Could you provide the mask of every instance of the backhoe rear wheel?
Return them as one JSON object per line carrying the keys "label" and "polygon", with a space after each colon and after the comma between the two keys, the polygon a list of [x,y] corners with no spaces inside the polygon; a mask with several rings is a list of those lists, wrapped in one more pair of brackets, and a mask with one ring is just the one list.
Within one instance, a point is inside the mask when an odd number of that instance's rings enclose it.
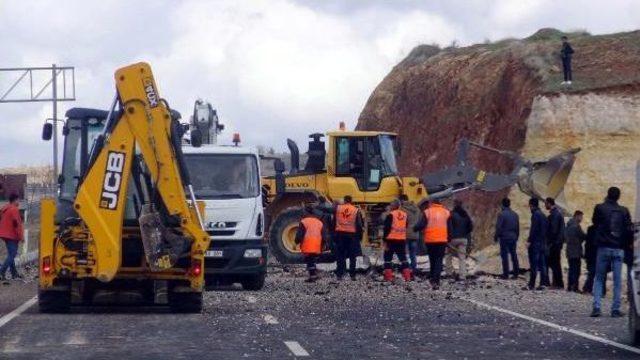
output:
{"label": "backhoe rear wheel", "polygon": [[71,297],[70,290],[56,291],[50,291],[38,290],[38,299],[39,311],[42,313],[65,313],[69,312],[71,303]]}
{"label": "backhoe rear wheel", "polygon": [[169,307],[173,313],[201,313],[203,306],[203,292],[169,292]]}
{"label": "backhoe rear wheel", "polygon": [[295,242],[295,237],[298,227],[299,222],[302,216],[302,209],[299,207],[290,207],[279,213],[270,226],[269,240],[270,244],[270,249],[278,261],[282,264],[298,264],[304,262],[304,258],[300,252],[300,248]]}

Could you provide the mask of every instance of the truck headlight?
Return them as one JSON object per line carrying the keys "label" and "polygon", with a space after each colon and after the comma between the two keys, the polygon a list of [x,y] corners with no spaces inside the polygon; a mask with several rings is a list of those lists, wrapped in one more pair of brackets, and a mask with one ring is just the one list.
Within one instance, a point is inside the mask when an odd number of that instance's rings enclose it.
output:
{"label": "truck headlight", "polygon": [[262,256],[262,250],[260,249],[246,249],[244,253],[244,257],[247,258],[258,258]]}

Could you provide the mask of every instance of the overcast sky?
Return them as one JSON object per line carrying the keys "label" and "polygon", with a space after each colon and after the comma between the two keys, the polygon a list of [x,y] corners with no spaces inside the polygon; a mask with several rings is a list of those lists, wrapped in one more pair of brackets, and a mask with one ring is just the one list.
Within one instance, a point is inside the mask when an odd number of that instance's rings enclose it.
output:
{"label": "overcast sky", "polygon": [[[415,46],[423,43],[447,45],[454,40],[463,45],[502,38],[527,36],[544,26],[566,30],[584,29],[596,34],[640,29],[640,0],[504,0],[342,1],[280,0],[258,1],[115,1],[38,1],[0,0],[0,67],[67,65],[76,67],[76,102],[61,103],[59,117],[72,106],[107,108],[114,91],[113,74],[116,68],[138,61],[148,61],[153,68],[161,95],[187,118],[197,97],[213,102],[228,130],[222,135],[225,142],[237,130],[245,143],[283,148],[287,137],[296,138],[304,152],[307,134],[336,128],[341,120],[351,129],[369,95],[390,69]],[[51,117],[51,104],[0,104],[0,167],[27,164],[45,164],[51,161],[51,145],[39,140],[43,119]],[[0,96],[13,80],[0,76]]]}

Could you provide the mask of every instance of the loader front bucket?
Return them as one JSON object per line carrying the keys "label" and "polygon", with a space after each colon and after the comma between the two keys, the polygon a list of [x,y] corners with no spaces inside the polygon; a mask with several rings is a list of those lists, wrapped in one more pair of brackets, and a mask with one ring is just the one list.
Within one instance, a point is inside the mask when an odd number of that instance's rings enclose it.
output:
{"label": "loader front bucket", "polygon": [[558,206],[566,212],[569,213],[564,195],[564,189],[577,155],[581,148],[575,148],[552,157],[547,160],[533,163],[531,167],[525,168],[519,176],[518,183],[520,190],[530,196],[542,199],[549,197],[554,198]]}

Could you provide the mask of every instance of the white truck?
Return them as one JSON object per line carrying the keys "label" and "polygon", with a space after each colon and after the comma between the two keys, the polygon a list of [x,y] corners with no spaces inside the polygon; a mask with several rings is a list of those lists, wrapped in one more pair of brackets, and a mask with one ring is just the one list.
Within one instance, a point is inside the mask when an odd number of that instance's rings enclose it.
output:
{"label": "white truck", "polygon": [[263,287],[266,275],[267,245],[264,239],[264,224],[263,203],[260,179],[260,158],[256,149],[239,145],[239,136],[234,135],[234,146],[217,145],[217,136],[224,127],[219,122],[214,108],[208,103],[198,100],[194,108],[194,114],[189,124],[190,138],[183,146],[184,160],[191,176],[196,198],[205,202],[206,206],[204,225],[212,240],[210,247],[205,254],[205,279],[207,286],[240,283],[245,290],[258,290]]}

